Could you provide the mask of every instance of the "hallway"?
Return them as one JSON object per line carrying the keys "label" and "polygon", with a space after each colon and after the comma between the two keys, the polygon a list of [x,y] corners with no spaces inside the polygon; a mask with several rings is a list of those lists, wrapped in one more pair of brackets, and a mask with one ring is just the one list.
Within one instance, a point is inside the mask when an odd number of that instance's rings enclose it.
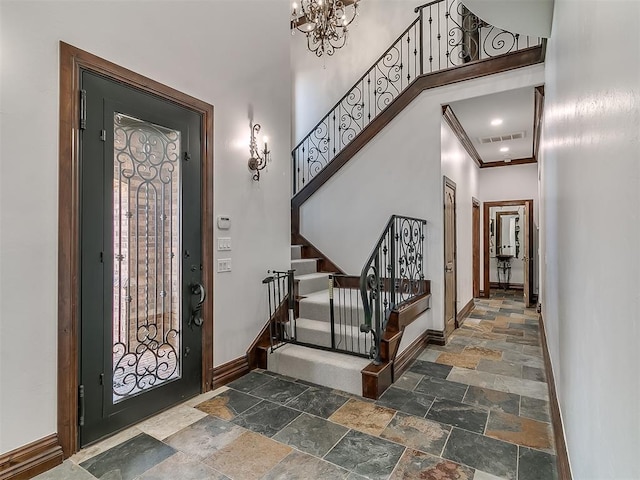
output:
{"label": "hallway", "polygon": [[551,480],[556,478],[553,434],[549,418],[548,394],[538,328],[538,316],[534,309],[525,309],[520,295],[515,292],[495,292],[490,300],[476,300],[476,306],[461,328],[454,332],[446,347],[430,346],[423,351],[407,372],[376,402],[262,371],[255,371],[217,390],[200,396],[79,453],[59,467],[36,478],[40,480],[88,480],[96,478],[108,480],[301,479],[381,479],[496,480]]}

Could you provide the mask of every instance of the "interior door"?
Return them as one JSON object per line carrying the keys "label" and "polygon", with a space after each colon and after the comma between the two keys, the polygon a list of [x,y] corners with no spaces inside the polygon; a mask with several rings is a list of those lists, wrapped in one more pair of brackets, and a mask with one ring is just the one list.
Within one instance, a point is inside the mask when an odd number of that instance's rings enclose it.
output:
{"label": "interior door", "polygon": [[531,266],[532,256],[532,248],[530,234],[531,236],[531,227],[530,223],[532,219],[530,203],[527,201],[524,206],[524,245],[523,268],[523,299],[526,307],[531,306],[531,276],[532,270]]}
{"label": "interior door", "polygon": [[201,115],[183,107],[84,70],[80,79],[86,120],[81,131],[81,196],[80,445],[84,446],[200,392],[202,347],[200,311],[205,295],[201,282]]}
{"label": "interior door", "polygon": [[444,186],[444,251],[445,303],[444,309],[445,315],[445,334],[448,335],[457,327],[456,310],[456,188],[455,183],[445,177]]}

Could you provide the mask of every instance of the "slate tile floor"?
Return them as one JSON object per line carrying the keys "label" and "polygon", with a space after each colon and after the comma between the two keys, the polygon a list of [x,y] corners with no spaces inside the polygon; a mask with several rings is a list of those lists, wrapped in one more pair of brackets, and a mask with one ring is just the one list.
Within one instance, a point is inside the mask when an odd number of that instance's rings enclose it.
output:
{"label": "slate tile floor", "polygon": [[498,292],[490,300],[477,300],[474,310],[445,346],[428,346],[403,376],[376,402],[262,371],[255,371],[218,390],[200,396],[79,453],[60,466],[36,478],[40,480],[148,480],[355,479],[520,480],[553,480],[557,478],[544,368],[538,332],[537,313],[524,307],[516,292]]}

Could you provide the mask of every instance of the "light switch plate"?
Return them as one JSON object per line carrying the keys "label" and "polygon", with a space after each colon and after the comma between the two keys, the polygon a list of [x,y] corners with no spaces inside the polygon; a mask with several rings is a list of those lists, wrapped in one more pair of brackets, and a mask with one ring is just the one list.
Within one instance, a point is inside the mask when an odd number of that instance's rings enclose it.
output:
{"label": "light switch plate", "polygon": [[230,272],[231,270],[231,258],[227,258],[223,259],[218,259],[217,262],[217,271],[220,273]]}
{"label": "light switch plate", "polygon": [[218,237],[218,241],[217,250],[220,251],[231,251],[231,238],[229,237]]}

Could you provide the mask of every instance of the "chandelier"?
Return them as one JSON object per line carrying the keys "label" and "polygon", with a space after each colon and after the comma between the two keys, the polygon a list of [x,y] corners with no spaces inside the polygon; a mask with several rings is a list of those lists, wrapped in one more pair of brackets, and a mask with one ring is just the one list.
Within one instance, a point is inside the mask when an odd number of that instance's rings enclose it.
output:
{"label": "chandelier", "polygon": [[[292,27],[306,35],[308,49],[319,57],[326,53],[329,57],[334,54],[335,50],[343,47],[346,42],[348,27],[356,18],[359,0],[300,0],[300,7],[294,2],[291,20]],[[351,5],[350,13],[346,10]]]}

